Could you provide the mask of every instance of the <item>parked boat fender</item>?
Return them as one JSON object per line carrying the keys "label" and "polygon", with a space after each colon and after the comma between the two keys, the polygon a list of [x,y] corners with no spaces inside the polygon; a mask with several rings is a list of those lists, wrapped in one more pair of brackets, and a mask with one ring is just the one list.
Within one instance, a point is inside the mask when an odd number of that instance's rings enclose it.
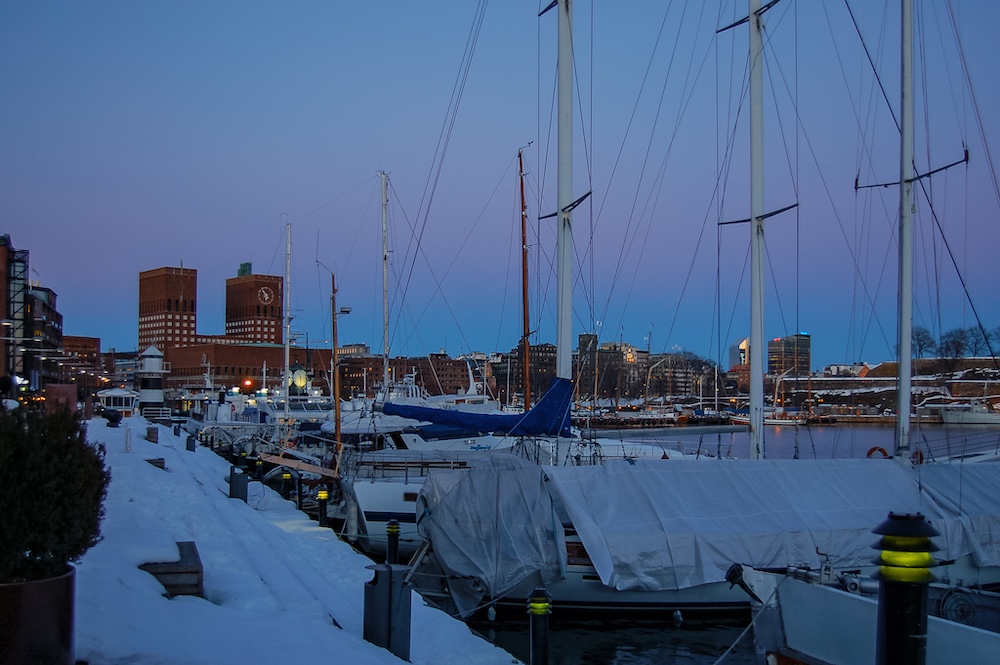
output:
{"label": "parked boat fender", "polygon": [[878,452],[882,455],[883,458],[888,458],[890,457],[885,448],[878,446],[874,446],[868,450],[866,454],[866,458],[872,458],[875,453]]}

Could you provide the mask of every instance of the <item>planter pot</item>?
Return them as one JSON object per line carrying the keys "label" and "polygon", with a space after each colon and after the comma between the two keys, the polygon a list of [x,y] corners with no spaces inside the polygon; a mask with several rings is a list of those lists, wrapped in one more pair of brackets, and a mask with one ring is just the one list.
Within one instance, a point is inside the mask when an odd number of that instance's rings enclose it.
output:
{"label": "planter pot", "polygon": [[75,568],[69,565],[69,570],[61,576],[34,581],[0,584],[0,663],[54,663],[74,665],[74,626]]}

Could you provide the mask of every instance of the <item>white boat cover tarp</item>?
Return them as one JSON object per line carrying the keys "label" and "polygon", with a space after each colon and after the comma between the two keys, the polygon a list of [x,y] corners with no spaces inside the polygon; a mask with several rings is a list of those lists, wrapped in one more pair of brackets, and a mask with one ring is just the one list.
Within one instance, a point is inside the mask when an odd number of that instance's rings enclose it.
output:
{"label": "white boat cover tarp", "polygon": [[438,561],[450,577],[466,579],[470,584],[463,584],[456,578],[449,583],[453,598],[463,615],[474,610],[487,586],[491,597],[502,596],[530,575],[539,575],[542,585],[560,578],[565,574],[566,553],[563,529],[548,492],[542,467],[509,454],[486,455],[473,469],[460,471],[430,471],[421,490],[419,506],[424,506],[423,514],[418,514],[418,529],[423,537],[431,542]]}
{"label": "white boat cover tarp", "polygon": [[913,471],[925,492],[950,516],[961,520],[966,527],[965,532],[968,542],[963,544],[963,550],[970,550],[975,563],[981,567],[1000,566],[1000,464],[992,462],[969,464],[926,464],[913,467]]}
{"label": "white boat cover tarp", "polygon": [[553,491],[557,492],[603,583],[618,590],[650,590],[679,589],[722,580],[732,562],[760,568],[782,568],[796,563],[818,568],[822,558],[816,551],[829,555],[834,566],[869,565],[875,554],[871,546],[879,538],[870,532],[892,512],[903,513],[921,512],[943,533],[936,544],[954,557],[964,541],[960,524],[922,494],[911,472],[893,460],[743,460],[612,463],[603,466],[546,468]]}
{"label": "white boat cover tarp", "polygon": [[[616,461],[598,466],[536,466],[510,456],[496,455],[445,488],[432,473],[424,487],[428,510],[420,526],[448,574],[479,578],[489,597],[501,596],[537,570],[545,580],[565,569],[566,552],[559,540],[558,520],[573,523],[604,585],[620,590],[667,590],[721,581],[732,562],[768,569],[802,564],[818,569],[825,553],[837,567],[868,566],[875,555],[873,529],[890,513],[923,513],[943,534],[935,539],[942,559],[974,554],[983,562],[997,560],[996,518],[1000,500],[988,493],[989,484],[998,487],[1000,465],[981,479],[963,484],[966,506],[975,506],[979,523],[971,525],[969,514],[958,517],[955,508],[941,506],[921,488],[917,473],[893,460],[734,460]],[[942,494],[952,493],[958,476],[946,471],[925,475],[924,485],[939,487]],[[983,534],[969,536],[969,526],[987,528]],[[972,498],[970,484],[977,488]]]}

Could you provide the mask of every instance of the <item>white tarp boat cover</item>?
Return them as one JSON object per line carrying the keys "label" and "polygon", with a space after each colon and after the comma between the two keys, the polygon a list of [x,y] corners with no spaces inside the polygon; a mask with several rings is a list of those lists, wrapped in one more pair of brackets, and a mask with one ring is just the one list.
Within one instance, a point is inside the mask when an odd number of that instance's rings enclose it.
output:
{"label": "white tarp boat cover", "polygon": [[[455,479],[431,472],[423,491],[426,509],[419,525],[447,574],[478,579],[487,597],[500,597],[532,574],[539,572],[543,583],[565,570],[566,556],[560,523],[573,525],[604,584],[619,590],[650,590],[679,589],[722,580],[732,562],[768,569],[802,564],[818,569],[824,552],[837,567],[869,566],[874,556],[872,530],[890,513],[923,513],[943,534],[935,540],[942,560],[970,554],[989,564],[998,562],[997,526],[1000,498],[988,488],[1000,486],[1000,465],[980,465],[975,481],[962,484],[964,506],[976,515],[958,514],[958,503],[943,506],[926,490],[934,485],[937,494],[951,495],[958,490],[960,468],[941,465],[941,470],[916,472],[893,460],[856,459],[804,460],[616,461],[597,466],[538,466],[507,455],[496,455]],[[969,534],[970,526],[988,529],[980,535]]]}
{"label": "white tarp boat cover", "polygon": [[913,471],[922,488],[950,517],[959,519],[967,527],[964,532],[969,541],[961,546],[963,550],[971,550],[973,561],[981,567],[1000,566],[1000,464],[992,462],[969,464],[926,464],[913,467]]}
{"label": "white tarp boat cover", "polygon": [[431,471],[423,485],[418,503],[417,525],[421,535],[432,543],[438,561],[450,577],[467,579],[472,584],[464,585],[456,581],[451,584],[452,595],[463,614],[471,611],[488,588],[490,597],[503,595],[531,575],[540,575],[543,585],[564,576],[566,555],[563,529],[548,491],[542,467],[509,454],[496,454],[487,456],[472,469],[461,471]]}

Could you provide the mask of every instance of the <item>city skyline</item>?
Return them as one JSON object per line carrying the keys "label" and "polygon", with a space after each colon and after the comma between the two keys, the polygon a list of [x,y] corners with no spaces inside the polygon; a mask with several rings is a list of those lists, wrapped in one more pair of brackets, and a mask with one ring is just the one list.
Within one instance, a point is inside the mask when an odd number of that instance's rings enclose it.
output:
{"label": "city skyline", "polygon": [[[248,260],[259,274],[284,275],[286,223],[292,225],[292,324],[314,344],[330,337],[329,273],[336,272],[339,304],[354,310],[340,322],[340,340],[366,343],[382,352],[380,169],[390,173],[390,284],[393,355],[509,351],[521,337],[516,150],[525,147],[530,223],[532,343],[555,341],[552,225],[537,218],[552,212],[555,190],[551,106],[555,21],[529,7],[437,3],[433,6],[225,4],[10,2],[0,7],[1,140],[0,217],[15,246],[31,251],[31,279],[57,292],[67,334],[100,337],[102,346],[134,351],[137,341],[138,273],[168,265],[199,270],[199,335],[223,334],[225,282]],[[746,216],[745,30],[714,32],[746,12],[745,5],[725,3],[681,15],[650,1],[619,6],[576,2],[577,91],[575,193],[594,192],[574,213],[576,244],[574,330],[661,353],[681,349],[721,362],[748,328],[747,225],[718,226]],[[813,370],[830,364],[892,360],[895,346],[895,189],[855,190],[852,185],[891,182],[899,167],[893,123],[898,73],[897,6],[863,8],[856,17],[890,103],[882,97],[843,5],[781,3],[767,14],[767,208],[799,207],[768,221],[765,340],[805,331],[813,336]],[[926,180],[917,197],[917,290],[914,322],[935,334],[977,324],[950,262],[953,254],[986,329],[1000,325],[989,269],[997,244],[1000,201],[987,147],[997,136],[1000,90],[989,78],[994,49],[989,28],[1000,16],[1000,6],[968,1],[954,11],[975,100],[966,90],[945,7],[918,5],[918,40],[927,46],[926,70],[918,80],[918,172],[927,172],[970,153],[970,163]]]}
{"label": "city skyline", "polygon": [[[922,358],[926,356],[957,354],[957,356],[982,357],[983,353],[977,353],[973,345],[961,352],[955,348],[954,342],[948,347],[948,333],[963,331],[972,334],[972,329],[953,329],[945,332],[940,341],[930,337],[928,330],[919,328],[914,334],[922,339],[913,347],[913,358]],[[764,338],[767,348],[768,375],[779,373],[772,369],[771,365],[775,364],[777,355],[788,354],[792,357],[798,357],[798,338],[804,338],[804,353],[807,358],[811,355],[810,347],[812,336],[807,332],[802,331],[785,336]],[[199,340],[186,340],[183,345],[216,343],[214,338],[234,336],[245,337],[246,344],[268,344],[266,339],[251,339],[253,335],[261,336],[261,332],[254,333],[252,328],[240,327],[244,322],[240,320],[226,321],[226,330],[222,333],[206,332],[194,326],[186,333],[191,337],[206,338]],[[251,292],[257,287],[260,280],[274,280],[270,283],[276,290],[280,290],[283,277],[253,273],[251,264],[245,263],[240,266],[241,271],[237,278],[227,278],[226,285],[228,291],[231,282],[242,281],[252,285]],[[750,338],[742,337],[734,340],[728,346],[725,354],[728,361],[724,360],[719,363],[720,368],[724,370],[746,363],[746,356]],[[658,353],[631,340],[620,339],[600,342],[601,349],[630,348],[645,351],[651,355],[676,354],[686,353],[686,349],[676,349]],[[885,360],[866,360],[862,360],[831,363],[810,368],[810,371],[822,370],[832,366],[841,367],[862,364],[878,365]],[[330,340],[323,340],[321,345],[314,344],[307,347],[308,338],[293,329],[291,341],[292,346],[310,348],[323,348],[322,344],[328,344]],[[365,348],[370,352],[374,345],[367,340],[346,341],[340,339],[339,348]],[[473,349],[469,354],[480,354],[519,352],[517,346],[510,349]],[[999,342],[1000,327],[986,329],[986,334],[995,347]],[[180,268],[165,266],[143,272],[147,274],[156,274]],[[115,349],[120,352],[134,351],[140,353],[149,345],[139,344],[133,349],[121,348]],[[806,365],[800,360],[790,360],[797,368],[797,374]],[[186,272],[194,274],[194,281],[197,282],[197,268],[185,268]],[[230,302],[227,294],[226,309],[233,306],[235,302]],[[264,327],[263,336],[273,335],[275,331],[268,332]],[[279,327],[277,334],[279,338],[282,334],[283,328]],[[256,303],[255,297],[252,293],[251,300]],[[68,334],[74,337],[90,337]],[[108,350],[106,344],[102,350]],[[574,353],[579,349],[575,346]],[[712,361],[716,359],[704,358]]]}

